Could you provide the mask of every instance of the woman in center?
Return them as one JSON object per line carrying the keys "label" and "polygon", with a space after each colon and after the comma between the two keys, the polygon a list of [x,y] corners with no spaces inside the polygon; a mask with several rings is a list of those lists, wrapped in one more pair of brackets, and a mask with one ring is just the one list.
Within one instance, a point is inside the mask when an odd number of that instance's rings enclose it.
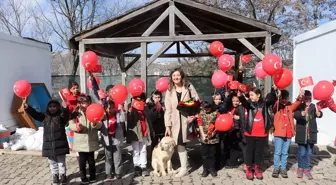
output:
{"label": "woman in center", "polygon": [[187,101],[191,99],[198,100],[199,98],[197,93],[194,87],[185,79],[185,75],[182,69],[178,68],[170,72],[170,77],[169,88],[165,96],[165,102],[166,108],[165,117],[166,135],[173,137],[177,145],[178,153],[181,165],[181,167],[175,177],[181,177],[185,176],[188,172],[187,166],[188,166],[186,146],[188,139],[188,124],[196,120],[196,115],[186,117],[177,110],[177,106],[180,101]]}

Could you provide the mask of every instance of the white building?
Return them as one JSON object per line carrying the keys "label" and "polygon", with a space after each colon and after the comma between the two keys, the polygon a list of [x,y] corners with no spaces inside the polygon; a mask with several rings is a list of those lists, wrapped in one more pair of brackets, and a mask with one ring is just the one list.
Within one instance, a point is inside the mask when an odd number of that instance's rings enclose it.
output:
{"label": "white building", "polygon": [[[1,102],[0,109],[0,123],[9,129],[14,130],[18,126],[12,114],[11,109],[14,94],[13,89],[14,83],[18,80],[26,80],[32,83],[44,83],[51,94],[52,89],[51,86],[51,44],[39,42],[29,39],[20,38],[2,33],[0,33],[0,51],[1,69],[0,77],[1,81],[0,102]],[[38,93],[41,89],[32,87],[32,96],[28,98],[28,103],[35,104],[37,108],[41,108],[45,105],[36,104],[35,98],[39,98],[44,101],[48,101],[42,97],[40,98],[41,93]]]}
{"label": "white building", "polygon": [[[315,85],[322,80],[327,80],[329,81],[336,80],[336,21],[332,21],[306,33],[300,35],[294,38],[293,77],[294,75],[293,88],[293,99],[299,92],[300,87],[298,83],[298,79],[310,76],[312,76]],[[321,111],[325,114],[322,118],[317,121],[319,133],[318,134],[318,145],[327,145],[331,143],[335,140],[336,134],[336,113],[332,112],[328,108]],[[312,91],[312,87],[305,88]],[[336,99],[335,93],[332,98]]]}

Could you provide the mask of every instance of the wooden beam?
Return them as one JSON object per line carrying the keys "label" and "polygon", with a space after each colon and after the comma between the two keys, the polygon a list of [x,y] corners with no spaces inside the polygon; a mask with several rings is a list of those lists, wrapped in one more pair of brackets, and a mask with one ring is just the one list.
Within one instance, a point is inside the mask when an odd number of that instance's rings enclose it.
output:
{"label": "wooden beam", "polygon": [[[209,53],[196,53],[192,54],[186,53],[182,53],[180,54],[161,54],[161,55],[157,57],[160,58],[185,58],[202,57],[213,57],[213,55]],[[124,54],[125,57],[138,57],[141,55],[139,54]],[[225,52],[225,54],[235,55],[237,53],[235,52]],[[153,56],[153,54],[147,54],[147,57],[149,57]]]}
{"label": "wooden beam", "polygon": [[193,31],[195,35],[200,35],[203,33],[186,17],[178,8],[174,7],[176,16],[180,18],[185,25],[191,30]]}
{"label": "wooden beam", "polygon": [[251,26],[260,28],[261,29],[275,33],[280,35],[282,34],[280,30],[278,28],[271,26],[268,25],[259,21],[249,18],[236,14],[216,8],[199,3],[189,0],[173,0],[177,3],[181,4],[208,12],[212,14],[214,14],[238,21]]}
{"label": "wooden beam", "polygon": [[149,36],[163,21],[163,20],[167,18],[170,12],[170,8],[172,7],[168,7],[154,22],[142,35],[143,36]]}
{"label": "wooden beam", "polygon": [[262,60],[264,57],[264,55],[256,48],[247,40],[244,38],[240,38],[242,39],[238,39],[242,44],[255,54],[258,58]]}
{"label": "wooden beam", "polygon": [[88,93],[88,90],[86,86],[86,71],[83,66],[82,64],[81,66],[82,62],[82,57],[80,57],[84,54],[85,50],[85,44],[83,42],[79,42],[79,54],[78,52],[79,58],[79,65],[80,81],[80,89],[82,93]]}
{"label": "wooden beam", "polygon": [[184,45],[184,46],[191,54],[195,54],[195,53],[192,48],[187,45],[184,41],[181,41],[182,45]]}
{"label": "wooden beam", "polygon": [[121,81],[123,85],[126,85],[126,81],[127,73],[126,72],[122,72],[121,75]]}
{"label": "wooden beam", "polygon": [[169,4],[169,34],[170,36],[174,36],[175,34],[175,10],[174,1],[170,1]]}
{"label": "wooden beam", "polygon": [[[272,84],[272,78],[269,76],[268,75],[265,79],[264,84],[264,94],[266,94],[270,92]],[[270,33],[266,36],[265,41],[265,55],[271,54],[271,35]]]}
{"label": "wooden beam", "polygon": [[147,94],[147,43],[143,42],[141,44],[141,79],[143,80],[145,87],[145,91]]}
{"label": "wooden beam", "polygon": [[79,35],[76,37],[75,38],[76,41],[78,41],[93,35],[99,32],[107,29],[111,27],[136,17],[151,10],[161,6],[169,2],[171,0],[161,0],[153,3],[138,10],[124,16],[118,19],[114,19],[113,21],[109,22],[91,30],[86,33]]}
{"label": "wooden beam", "polygon": [[[130,68],[140,59],[141,55],[137,54],[139,55],[135,56],[135,58],[125,67],[125,71],[128,71],[129,69]],[[128,54],[124,54],[124,57],[130,57],[126,55]]]}
{"label": "wooden beam", "polygon": [[121,43],[129,43],[150,42],[168,42],[189,41],[196,41],[215,40],[236,39],[242,38],[246,38],[265,37],[267,33],[268,32],[262,31],[258,32],[248,32],[236,33],[214,34],[192,35],[167,36],[160,36],[138,37],[127,37],[105,38],[99,38],[87,39],[83,39],[83,43],[86,44],[100,44]]}
{"label": "wooden beam", "polygon": [[176,45],[177,54],[181,54],[180,49],[180,42],[177,42],[175,43]]}
{"label": "wooden beam", "polygon": [[159,56],[169,49],[169,48],[173,46],[174,42],[165,42],[160,49],[147,60],[147,66],[148,66],[158,58],[158,56]]}
{"label": "wooden beam", "polygon": [[119,65],[121,72],[125,72],[125,62],[124,57],[125,56],[121,55],[117,57]]}

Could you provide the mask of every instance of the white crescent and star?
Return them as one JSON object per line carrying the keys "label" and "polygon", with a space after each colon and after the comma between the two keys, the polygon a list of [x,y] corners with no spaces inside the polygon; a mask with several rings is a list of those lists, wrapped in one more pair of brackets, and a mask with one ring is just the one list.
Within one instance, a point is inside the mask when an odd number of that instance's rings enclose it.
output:
{"label": "white crescent and star", "polygon": [[218,49],[218,51],[222,52],[224,48],[225,47],[219,46]]}
{"label": "white crescent and star", "polygon": [[262,69],[262,63],[260,61],[257,65],[257,68]]}
{"label": "white crescent and star", "polygon": [[303,86],[307,85],[307,81],[305,80],[301,80],[301,85]]}
{"label": "white crescent and star", "polygon": [[276,69],[280,69],[281,68],[281,64],[279,62],[275,62],[274,65],[275,70]]}

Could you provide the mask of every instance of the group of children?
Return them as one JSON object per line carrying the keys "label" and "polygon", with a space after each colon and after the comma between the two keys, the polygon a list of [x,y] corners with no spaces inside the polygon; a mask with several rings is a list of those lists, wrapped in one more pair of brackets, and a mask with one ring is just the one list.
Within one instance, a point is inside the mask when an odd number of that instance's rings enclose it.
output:
{"label": "group of children", "polygon": [[[204,102],[197,117],[199,136],[202,147],[203,172],[201,176],[205,177],[209,175],[217,176],[217,171],[223,161],[227,167],[232,168],[245,162],[246,178],[252,180],[255,176],[258,180],[263,178],[261,166],[263,159],[264,148],[267,144],[270,130],[274,130],[274,170],[272,176],[276,178],[280,175],[284,178],[288,178],[286,167],[289,145],[293,136],[299,145],[297,178],[302,178],[304,174],[311,180],[310,163],[313,147],[317,140],[317,129],[316,118],[322,117],[322,113],[312,102],[311,93],[303,90],[294,103],[290,103],[288,91],[274,88],[264,99],[259,88],[255,88],[246,94],[236,91],[221,93],[216,93],[213,97],[213,102]],[[85,111],[92,102],[90,95],[80,94],[78,83],[72,83],[69,89],[71,93],[66,102],[61,103],[53,100],[49,102],[46,113],[39,113],[24,102],[24,107],[27,113],[37,120],[43,122],[44,131],[42,156],[48,157],[53,178],[53,183],[67,184],[65,155],[70,152],[65,130],[67,125],[74,134],[74,149],[78,154],[78,160],[81,180],[82,184],[92,183],[96,181],[96,173],[94,152],[100,149],[101,142],[105,152],[105,164],[106,180],[120,179],[122,175],[122,156],[121,152],[124,138],[132,145],[135,175],[149,176],[147,165],[147,145],[151,145],[153,149],[164,136],[165,131],[164,118],[165,110],[162,101],[162,94],[156,90],[148,100],[144,93],[131,99],[144,103],[143,109],[138,109],[129,104],[126,111],[123,105],[115,102],[111,99],[113,85],[106,86],[106,97],[99,96],[99,88],[95,79],[91,73],[90,77],[95,95],[100,101],[105,110],[105,118],[99,122],[90,122],[85,115]],[[230,131],[223,133],[217,132],[214,125],[219,114],[230,113],[235,125]],[[89,178],[87,178],[86,169],[87,162],[89,166]],[[221,145],[224,141],[224,148],[222,153]],[[293,124],[296,118],[296,125]]]}

